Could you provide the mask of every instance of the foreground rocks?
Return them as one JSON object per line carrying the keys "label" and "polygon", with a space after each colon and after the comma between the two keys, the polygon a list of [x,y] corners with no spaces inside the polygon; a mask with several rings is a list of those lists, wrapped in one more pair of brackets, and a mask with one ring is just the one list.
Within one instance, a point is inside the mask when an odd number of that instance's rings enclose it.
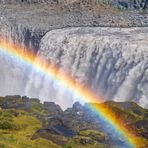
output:
{"label": "foreground rocks", "polygon": [[[31,141],[35,141],[41,138],[47,141],[51,141],[57,145],[62,146],[68,146],[75,147],[76,145],[83,146],[87,147],[92,146],[114,147],[115,146],[120,147],[124,147],[124,143],[121,139],[110,135],[110,128],[105,125],[98,117],[98,115],[89,108],[89,104],[82,105],[76,101],[72,108],[69,108],[64,111],[59,106],[52,102],[45,102],[43,105],[38,99],[18,96],[7,96],[5,97],[0,97],[0,105],[1,109],[0,118],[2,119],[2,112],[4,115],[5,111],[11,115],[4,117],[0,122],[0,131],[6,129],[20,131],[24,125],[19,124],[19,126],[14,122],[15,118],[25,120],[21,116],[27,116],[24,118],[36,118],[34,119],[28,119],[35,121],[36,124],[41,123],[41,125],[29,136]],[[131,127],[131,131],[134,130],[137,135],[143,142],[143,147],[147,145],[148,135],[148,129],[147,125],[148,121],[148,110],[142,108],[133,102],[118,103],[111,101],[103,103],[107,106],[113,111],[118,120],[124,120],[127,127]],[[32,125],[28,125],[28,127]],[[24,111],[24,113],[21,112]]]}

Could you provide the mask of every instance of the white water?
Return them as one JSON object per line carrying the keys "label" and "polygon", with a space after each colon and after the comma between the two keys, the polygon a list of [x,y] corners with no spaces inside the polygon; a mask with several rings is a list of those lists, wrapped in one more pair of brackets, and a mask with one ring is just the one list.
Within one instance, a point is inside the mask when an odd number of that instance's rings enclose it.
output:
{"label": "white water", "polygon": [[[101,93],[108,99],[112,99],[116,101],[125,101],[129,100],[135,101],[144,107],[148,107],[148,28],[138,29],[139,28],[128,29],[106,28],[72,28],[70,29],[65,29],[55,30],[51,31],[44,36],[41,42],[39,51],[37,56],[41,56],[52,61],[62,68],[62,69],[70,71],[71,75],[76,77],[75,78],[79,81],[84,84],[88,85],[97,92]],[[9,65],[13,63],[10,59],[6,59],[9,61],[0,60],[5,64],[1,64],[0,67],[3,74],[0,77],[0,87],[2,94],[7,94],[12,93],[17,94],[23,94],[27,95],[31,97],[36,97],[42,99],[42,101],[54,101],[59,104],[64,108],[68,107],[75,101],[79,100],[79,98],[73,96],[69,91],[62,88],[59,84],[55,83],[48,77],[40,74],[36,71],[30,72],[29,68],[20,67],[24,65],[22,64],[19,68],[19,64],[15,64],[15,68]]]}

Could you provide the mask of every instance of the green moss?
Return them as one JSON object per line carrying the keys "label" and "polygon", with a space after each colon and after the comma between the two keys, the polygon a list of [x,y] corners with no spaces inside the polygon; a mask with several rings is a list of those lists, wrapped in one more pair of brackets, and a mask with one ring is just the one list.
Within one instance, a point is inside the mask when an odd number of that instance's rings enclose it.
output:
{"label": "green moss", "polygon": [[[76,125],[75,130],[79,132],[79,136],[72,138],[63,137],[58,135],[51,134],[50,139],[46,140],[46,139],[39,138],[35,140],[31,140],[32,135],[39,129],[43,127],[41,121],[36,117],[40,117],[44,114],[49,114],[49,112],[45,111],[42,104],[38,102],[34,101],[32,103],[31,109],[27,112],[22,110],[14,109],[1,109],[0,112],[0,148],[8,148],[6,147],[15,148],[42,148],[40,147],[49,148],[59,148],[66,143],[66,144],[64,148],[108,148],[108,146],[105,141],[108,139],[107,135],[101,132],[94,130],[87,130],[79,131],[79,126],[83,126],[75,120],[75,117],[71,117],[71,121],[69,121],[71,126]],[[148,110],[144,109],[140,107],[135,103],[131,102],[127,102],[127,104],[126,105],[122,103],[116,103],[112,101],[111,101],[107,103],[107,104],[113,112],[117,118],[122,120],[126,122],[128,126],[129,125],[133,125],[130,127],[134,127],[134,131],[138,133],[139,136],[142,133],[147,131],[147,124],[143,124],[148,122]],[[138,136],[140,137],[135,137],[138,144],[140,143],[143,147],[147,147],[148,144],[147,139],[143,139],[145,138]],[[129,105],[130,107],[127,106]]]}
{"label": "green moss", "polygon": [[[3,117],[3,120],[1,122],[3,121],[2,128],[0,128],[0,148],[6,148],[10,147],[15,148],[42,148],[40,147],[49,148],[59,148],[61,147],[57,145],[48,140],[42,139],[31,140],[32,135],[40,128],[41,128],[41,123],[35,116],[31,116],[27,114],[29,113],[22,111],[16,111],[20,114],[16,117],[13,111],[11,114],[10,110],[1,110],[1,115],[0,117]],[[4,122],[4,121],[8,121],[6,122]]]}
{"label": "green moss", "polygon": [[1,110],[0,113],[0,129],[13,129],[15,126],[13,122],[14,113],[13,115],[14,112],[11,111],[13,110]]}
{"label": "green moss", "polygon": [[13,129],[13,125],[10,121],[6,120],[1,120],[0,123],[0,129]]}
{"label": "green moss", "polygon": [[103,133],[95,130],[82,130],[84,131],[81,131],[80,130],[79,135],[84,136],[90,137],[94,140],[99,141],[104,141],[105,140],[107,136]]}
{"label": "green moss", "polygon": [[78,136],[74,138],[69,140],[69,141],[65,146],[64,148],[106,148],[105,144],[99,142],[92,139],[92,138],[85,136]]}
{"label": "green moss", "polygon": [[34,101],[32,103],[32,111],[34,112],[41,113],[43,111],[43,107],[42,104]]}

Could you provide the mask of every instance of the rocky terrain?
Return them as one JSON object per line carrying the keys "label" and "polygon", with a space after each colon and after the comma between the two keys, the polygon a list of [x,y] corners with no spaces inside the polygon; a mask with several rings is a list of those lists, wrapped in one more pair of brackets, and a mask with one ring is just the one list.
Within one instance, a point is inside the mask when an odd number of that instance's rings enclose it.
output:
{"label": "rocky terrain", "polygon": [[[123,27],[140,26],[147,26],[148,23],[147,10],[143,11],[143,12],[136,9],[128,10],[127,8],[126,10],[118,8],[122,3],[119,2],[119,0],[114,1],[102,0],[98,1],[94,0],[89,0],[80,2],[79,0],[70,1],[66,0],[57,1],[55,0],[13,0],[0,0],[0,37],[6,37],[7,39],[11,39],[14,43],[18,43],[22,45],[35,51],[35,53],[38,49],[40,40],[44,35],[48,31],[59,28],[71,27],[98,26],[111,26],[115,27],[119,26]],[[123,3],[128,3],[123,5],[127,5],[131,8],[134,8],[135,5],[139,5],[138,2],[134,5],[134,0],[132,1],[124,0]]]}
{"label": "rocky terrain", "polygon": [[[1,106],[0,115],[0,147],[4,148],[7,147],[30,147],[35,148],[43,146],[49,148],[49,147],[54,148],[59,147],[70,148],[74,148],[76,147],[81,148],[85,147],[86,148],[109,148],[124,147],[124,143],[122,142],[120,138],[115,140],[112,136],[110,136],[109,129],[108,127],[108,131],[103,123],[97,118],[97,114],[89,109],[88,104],[82,105],[78,102],[74,103],[72,108],[69,108],[64,111],[59,106],[52,102],[45,102],[42,104],[38,99],[18,96],[8,96],[4,97],[0,97],[0,108]],[[139,137],[143,143],[141,146],[139,144],[138,148],[144,148],[148,146],[147,139],[148,141],[148,110],[142,108],[133,102],[122,102],[118,103],[111,101],[104,103],[113,110],[118,119],[126,121],[126,126],[130,126],[135,130],[138,139]]]}
{"label": "rocky terrain", "polygon": [[0,2],[3,4],[22,4],[20,3],[29,4],[39,3],[52,4],[62,4],[66,6],[73,6],[79,4],[97,4],[99,3],[104,4],[102,3],[106,4],[109,4],[114,6],[128,9],[129,8],[133,8],[133,9],[135,8],[140,9],[138,8],[146,9],[147,7],[148,1],[146,0],[87,0],[83,1],[77,0],[1,0]]}

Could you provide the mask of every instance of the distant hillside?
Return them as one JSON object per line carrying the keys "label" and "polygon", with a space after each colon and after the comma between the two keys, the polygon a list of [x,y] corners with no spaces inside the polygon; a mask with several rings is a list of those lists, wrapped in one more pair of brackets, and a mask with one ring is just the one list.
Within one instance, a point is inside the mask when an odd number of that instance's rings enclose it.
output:
{"label": "distant hillside", "polygon": [[[26,148],[30,147],[35,148],[61,148],[59,147],[70,148],[107,148],[124,147],[123,143],[120,138],[116,140],[103,130],[104,126],[94,113],[88,108],[88,103],[83,106],[77,102],[70,108],[64,111],[61,110],[60,106],[59,106],[52,102],[45,102],[42,105],[39,100],[34,98],[31,99],[27,97],[15,96],[7,96],[5,97],[0,97],[0,148],[15,147],[19,147]],[[148,147],[148,110],[142,108],[135,103],[132,102],[118,103],[111,101],[105,103],[105,105],[112,109],[115,114],[116,118],[126,121],[126,126],[130,126],[135,131],[137,135],[137,140],[143,141],[142,145],[136,146],[139,148],[144,148]]]}
{"label": "distant hillside", "polygon": [[67,6],[82,5],[92,5],[101,4],[112,5],[119,8],[123,8],[128,9],[128,8],[137,9],[147,9],[148,7],[148,0],[83,0],[85,1],[81,0],[0,0],[0,3],[5,4],[17,4],[21,3],[30,4],[42,3],[49,4],[54,4],[54,3]]}

